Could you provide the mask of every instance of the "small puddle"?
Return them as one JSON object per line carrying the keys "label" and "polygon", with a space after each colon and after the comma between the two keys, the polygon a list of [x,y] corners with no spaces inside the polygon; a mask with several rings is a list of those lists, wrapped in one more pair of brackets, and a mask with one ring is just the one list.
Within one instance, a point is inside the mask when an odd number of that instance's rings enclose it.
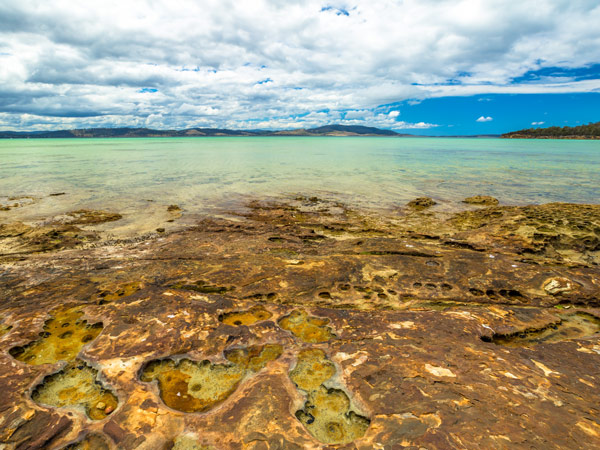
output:
{"label": "small puddle", "polygon": [[209,410],[227,399],[236,389],[243,378],[249,373],[259,371],[270,361],[277,359],[282,354],[283,349],[280,345],[272,344],[261,346],[254,346],[246,348],[233,349],[225,351],[225,357],[232,364],[214,364],[207,360],[201,361],[194,361],[186,358],[178,361],[169,358],[160,360],[149,361],[142,370],[140,378],[142,382],[151,382],[157,379],[161,398],[168,407],[185,412],[201,412]]}
{"label": "small puddle", "polygon": [[14,347],[9,350],[10,355],[18,360],[31,365],[50,364],[60,361],[73,361],[84,346],[96,338],[104,328],[101,322],[90,324],[83,318],[83,311],[77,306],[55,311],[45,324],[38,340],[33,341],[26,345]]}
{"label": "small puddle", "polygon": [[303,408],[295,413],[296,417],[306,428],[313,437],[326,444],[347,444],[363,436],[370,424],[370,419],[358,414],[352,410],[350,399],[342,389],[328,388],[323,384],[336,374],[335,366],[320,349],[305,349],[299,353],[296,366],[289,373],[290,378],[300,390],[306,392],[306,402]]}
{"label": "small puddle", "polygon": [[295,310],[288,315],[282,318],[278,322],[279,326],[283,329],[291,332],[294,336],[307,343],[317,343],[326,342],[336,337],[331,328],[327,324],[331,321],[327,318],[309,316],[305,311]]}
{"label": "small puddle", "polygon": [[506,334],[501,334],[497,333],[491,336],[481,336],[483,341],[511,347],[525,347],[543,343],[554,343],[567,340],[586,338],[596,336],[600,336],[600,318],[588,313],[582,312],[575,312],[577,313],[559,315],[557,321],[539,328],[533,328]]}
{"label": "small puddle", "polygon": [[84,362],[76,360],[57,373],[48,376],[33,390],[31,398],[35,403],[57,407],[71,407],[82,408],[91,420],[101,420],[105,418],[115,410],[118,404],[118,399],[112,392],[104,388],[102,384],[98,379],[98,371]]}
{"label": "small puddle", "polygon": [[256,306],[244,311],[237,311],[220,314],[219,319],[223,324],[238,326],[247,325],[252,325],[260,321],[265,321],[272,317],[272,313],[268,311],[261,306]]}

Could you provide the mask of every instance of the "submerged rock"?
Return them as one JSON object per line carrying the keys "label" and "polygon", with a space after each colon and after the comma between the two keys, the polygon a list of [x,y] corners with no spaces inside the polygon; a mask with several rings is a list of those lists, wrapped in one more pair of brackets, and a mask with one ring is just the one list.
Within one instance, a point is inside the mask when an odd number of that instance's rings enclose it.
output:
{"label": "submerged rock", "polygon": [[408,207],[418,210],[426,209],[437,204],[434,200],[428,197],[418,197],[407,204]]}
{"label": "submerged rock", "polygon": [[478,195],[470,197],[463,199],[463,203],[475,205],[491,206],[495,206],[499,203],[498,199],[491,196],[483,195]]}

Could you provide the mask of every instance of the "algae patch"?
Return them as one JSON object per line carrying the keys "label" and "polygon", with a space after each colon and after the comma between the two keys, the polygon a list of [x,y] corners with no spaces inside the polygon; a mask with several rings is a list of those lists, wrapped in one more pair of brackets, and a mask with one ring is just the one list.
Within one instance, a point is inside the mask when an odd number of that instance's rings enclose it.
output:
{"label": "algae patch", "polygon": [[123,298],[130,296],[142,289],[143,286],[141,282],[130,282],[132,283],[121,284],[118,288],[114,290],[106,289],[101,290],[98,294],[99,300],[98,304],[102,305]]}
{"label": "algae patch", "polygon": [[189,436],[184,435],[176,437],[172,444],[171,450],[214,450],[214,448],[200,444],[196,438]]}
{"label": "algae patch", "polygon": [[305,311],[295,310],[288,315],[282,318],[278,322],[279,326],[283,329],[291,332],[294,336],[307,343],[318,343],[328,341],[336,337],[331,328],[327,325],[330,319],[310,316]]}
{"label": "algae patch", "polygon": [[360,415],[351,409],[351,403],[349,397],[343,390],[325,387],[324,383],[331,379],[337,373],[334,364],[328,360],[324,352],[319,349],[305,349],[299,353],[297,364],[289,374],[290,378],[300,390],[306,392],[307,399],[303,409],[296,411],[296,417],[306,428],[313,437],[326,444],[347,444],[363,436],[370,424],[370,420],[366,417]]}
{"label": "algae patch", "polygon": [[491,336],[481,336],[483,341],[511,347],[518,347],[529,346],[542,343],[554,343],[566,340],[586,338],[600,335],[600,318],[584,312],[577,312],[572,314],[559,315],[559,320],[539,328],[532,328],[512,333],[501,334],[497,333]]}
{"label": "algae patch", "polygon": [[110,447],[107,441],[101,434],[95,433],[89,433],[86,437],[79,441],[75,443],[66,446],[61,450],[110,450]]}
{"label": "algae patch", "polygon": [[12,328],[13,327],[9,325],[4,323],[2,319],[0,317],[0,337],[9,332]]}
{"label": "algae patch", "polygon": [[98,371],[81,361],[76,360],[57,373],[45,377],[42,383],[34,388],[31,397],[36,403],[58,407],[73,407],[84,410],[87,416],[93,420],[102,420],[114,411],[118,404],[118,398],[97,380]]}
{"label": "algae patch", "polygon": [[218,320],[225,324],[237,326],[248,325],[252,325],[260,321],[265,321],[272,317],[272,313],[260,306],[256,306],[244,311],[237,311],[221,314]]}
{"label": "algae patch", "polygon": [[267,362],[277,359],[281,355],[283,350],[280,345],[270,344],[263,346],[253,346],[248,348],[232,349],[225,352],[225,358],[233,364],[214,364],[207,360],[198,362],[186,358],[178,361],[169,358],[161,360],[149,361],[142,370],[140,378],[142,382],[151,382],[157,379],[161,397],[165,404],[174,409],[185,412],[202,412],[210,409],[227,399],[236,389],[241,381],[248,372],[256,372],[263,368]]}
{"label": "algae patch", "polygon": [[15,359],[31,365],[49,364],[61,361],[70,361],[74,359],[85,345],[96,338],[104,328],[101,322],[90,324],[83,318],[83,311],[78,306],[57,310],[45,324],[43,330],[40,334],[40,338],[24,346],[12,347],[9,352]]}

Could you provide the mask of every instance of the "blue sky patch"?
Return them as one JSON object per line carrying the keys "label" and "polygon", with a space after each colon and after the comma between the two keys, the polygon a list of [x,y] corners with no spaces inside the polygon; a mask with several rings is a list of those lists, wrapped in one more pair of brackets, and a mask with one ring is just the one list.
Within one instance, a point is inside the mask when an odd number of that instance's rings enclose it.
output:
{"label": "blue sky patch", "polygon": [[498,134],[527,128],[553,126],[575,126],[599,121],[600,93],[577,93],[575,94],[490,94],[462,97],[444,97],[427,99],[417,103],[407,101],[386,106],[385,111],[398,109],[401,113],[397,120],[412,123],[424,122],[438,124],[435,128],[420,130],[408,130],[409,133],[424,135],[453,135]]}

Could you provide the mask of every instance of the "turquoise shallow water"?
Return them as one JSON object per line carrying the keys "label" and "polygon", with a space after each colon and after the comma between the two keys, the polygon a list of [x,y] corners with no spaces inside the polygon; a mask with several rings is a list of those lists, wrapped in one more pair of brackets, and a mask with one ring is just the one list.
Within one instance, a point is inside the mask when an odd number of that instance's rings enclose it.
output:
{"label": "turquoise shallow water", "polygon": [[600,199],[600,141],[403,138],[309,138],[304,137],[232,138],[204,138],[0,140],[0,196],[27,195],[43,197],[56,192],[67,192],[69,196],[57,201],[56,206],[134,208],[143,207],[148,199],[164,204],[178,203],[188,210],[201,212],[218,206],[234,204],[247,196],[275,196],[300,193],[333,197],[359,205],[386,208],[403,204],[416,196],[427,195],[438,199],[442,205],[450,204],[470,195],[487,194],[498,197],[503,203],[520,204],[560,201],[597,203]]}

